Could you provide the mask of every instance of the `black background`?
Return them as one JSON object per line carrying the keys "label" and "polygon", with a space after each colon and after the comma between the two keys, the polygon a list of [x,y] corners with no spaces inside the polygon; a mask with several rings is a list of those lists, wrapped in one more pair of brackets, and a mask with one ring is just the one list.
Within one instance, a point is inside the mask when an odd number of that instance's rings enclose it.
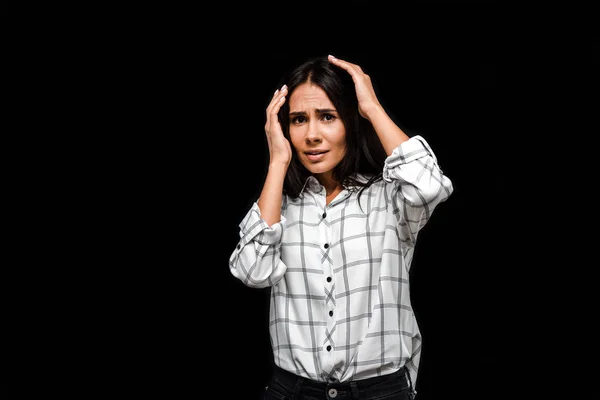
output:
{"label": "black background", "polygon": [[417,400],[466,399],[502,399],[579,398],[571,392],[597,380],[587,363],[596,361],[584,339],[592,333],[595,280],[586,277],[596,259],[584,253],[597,247],[589,230],[589,213],[594,210],[595,178],[578,181],[585,171],[594,174],[595,147],[600,38],[592,10],[560,4],[502,6],[493,0],[415,0],[398,2],[379,0],[297,1],[161,3],[157,2],[27,6],[10,30],[6,65],[14,67],[6,81],[18,89],[8,97],[7,115],[15,121],[23,148],[7,147],[6,154],[18,159],[7,168],[8,178],[19,179],[19,189],[6,193],[19,199],[18,227],[8,234],[25,246],[16,252],[23,281],[7,280],[10,312],[19,313],[13,327],[21,344],[10,370],[24,380],[17,391],[39,390],[60,396],[258,399],[271,370],[267,322],[268,292],[246,288],[229,274],[228,259],[238,239],[238,225],[258,193],[266,171],[265,108],[283,72],[309,56],[332,54],[362,66],[371,76],[381,101],[398,124],[427,138],[456,189],[421,232],[411,273],[413,306],[424,338]]}
{"label": "black background", "polygon": [[512,171],[506,144],[503,102],[500,97],[502,39],[493,2],[424,2],[402,6],[384,2],[351,1],[347,2],[236,4],[222,3],[193,9],[131,9],[122,17],[127,32],[111,37],[115,46],[97,63],[106,72],[97,83],[99,92],[111,95],[101,109],[105,116],[100,123],[109,132],[116,126],[126,135],[115,135],[112,164],[115,178],[107,207],[117,215],[118,225],[111,228],[110,258],[126,265],[112,280],[110,302],[118,311],[107,316],[111,322],[104,348],[114,356],[110,383],[127,384],[126,394],[148,393],[197,398],[259,399],[270,373],[271,361],[268,333],[268,291],[247,288],[230,275],[227,261],[238,240],[238,225],[260,190],[268,156],[264,134],[265,108],[283,73],[306,57],[330,54],[360,65],[371,77],[378,96],[392,117],[409,132],[424,135],[436,153],[440,166],[454,183],[455,193],[441,205],[421,234],[411,272],[413,305],[423,336],[422,360],[417,384],[418,400],[454,398],[491,399],[508,397],[505,386],[515,361],[516,343],[524,322],[516,308],[515,257],[507,241],[513,212],[509,185]]}

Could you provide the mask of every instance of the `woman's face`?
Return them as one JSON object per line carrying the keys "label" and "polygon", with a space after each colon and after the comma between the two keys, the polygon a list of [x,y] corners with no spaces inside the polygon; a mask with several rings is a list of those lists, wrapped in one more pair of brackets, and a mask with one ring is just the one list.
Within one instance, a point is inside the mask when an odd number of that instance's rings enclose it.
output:
{"label": "woman's face", "polygon": [[343,123],[338,113],[324,91],[319,87],[310,83],[304,83],[296,88],[289,98],[289,107],[290,111],[289,118],[289,131],[292,144],[301,163],[312,173],[316,175],[323,174],[330,177],[332,169],[343,159],[346,152],[346,131]]}

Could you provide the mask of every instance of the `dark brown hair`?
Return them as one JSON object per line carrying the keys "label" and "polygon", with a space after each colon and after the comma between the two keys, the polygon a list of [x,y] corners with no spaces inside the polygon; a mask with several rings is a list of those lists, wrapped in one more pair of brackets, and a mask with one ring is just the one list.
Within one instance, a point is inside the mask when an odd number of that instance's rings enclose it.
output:
{"label": "dark brown hair", "polygon": [[[285,83],[288,87],[288,100],[296,88],[300,85],[308,82],[316,85],[323,89],[335,107],[346,129],[346,154],[344,158],[333,170],[333,178],[347,187],[352,186],[364,188],[381,179],[386,153],[371,123],[359,114],[357,98],[354,83],[348,72],[330,63],[326,57],[316,57],[305,61],[290,72],[281,83]],[[306,180],[311,174],[300,162],[294,150],[284,183],[284,193],[295,199],[299,196]],[[281,108],[278,115],[285,137],[291,142],[289,131],[289,106],[287,101]],[[363,174],[369,178],[367,182],[363,182],[356,179],[356,174]]]}

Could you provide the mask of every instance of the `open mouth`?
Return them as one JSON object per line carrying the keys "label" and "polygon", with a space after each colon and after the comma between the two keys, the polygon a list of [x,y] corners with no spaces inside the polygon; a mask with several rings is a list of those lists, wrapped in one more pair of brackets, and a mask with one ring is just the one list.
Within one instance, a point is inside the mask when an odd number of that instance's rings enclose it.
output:
{"label": "open mouth", "polygon": [[326,150],[322,150],[324,151],[309,151],[305,152],[306,155],[309,160],[313,161],[317,161],[321,160],[328,151]]}

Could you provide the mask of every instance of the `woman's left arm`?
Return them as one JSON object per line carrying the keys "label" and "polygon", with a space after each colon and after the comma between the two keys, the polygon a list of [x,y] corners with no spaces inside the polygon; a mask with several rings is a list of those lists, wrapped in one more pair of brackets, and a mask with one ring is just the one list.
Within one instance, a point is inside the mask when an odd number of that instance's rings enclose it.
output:
{"label": "woman's left arm", "polygon": [[385,161],[383,173],[383,179],[390,184],[390,188],[388,202],[394,206],[393,213],[397,216],[400,237],[408,244],[414,244],[418,233],[429,219],[434,209],[448,198],[453,191],[452,181],[445,175],[439,166],[435,155],[424,138],[419,135],[409,137],[389,116],[380,103],[377,97],[369,75],[364,72],[361,67],[355,64],[329,56],[329,61],[348,72],[353,80],[357,96],[360,115],[371,122],[388,156]]}
{"label": "woman's left arm", "polygon": [[443,172],[439,166],[436,156],[425,139],[421,135],[416,135],[401,144],[385,160],[383,172],[383,178],[392,189],[388,193],[387,203],[394,205],[393,212],[397,219],[400,236],[406,244],[415,245],[417,235],[430,218],[435,208],[441,203],[447,200],[454,190],[452,181]]}
{"label": "woman's left arm", "polygon": [[364,72],[360,66],[334,57],[330,55],[328,58],[330,62],[348,72],[352,78],[355,85],[359,108],[360,115],[371,122],[388,156],[402,143],[408,140],[409,136],[391,119],[380,103],[375,92],[370,76]]}

